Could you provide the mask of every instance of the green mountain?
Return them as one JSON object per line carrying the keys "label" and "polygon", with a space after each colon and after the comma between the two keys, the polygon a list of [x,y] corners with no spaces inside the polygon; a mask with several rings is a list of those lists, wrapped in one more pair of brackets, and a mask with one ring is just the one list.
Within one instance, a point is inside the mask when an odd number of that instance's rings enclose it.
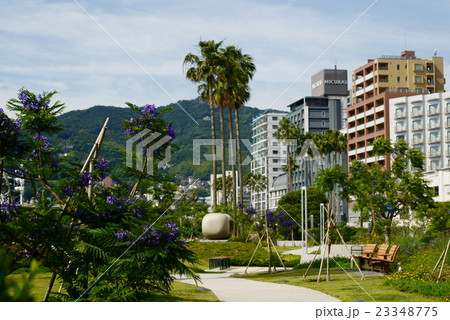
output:
{"label": "green mountain", "polygon": [[[110,118],[106,135],[102,146],[101,155],[110,161],[113,166],[118,165],[124,162],[122,150],[125,150],[126,136],[121,122],[135,115],[134,111],[127,108],[108,106],[95,106],[86,110],[71,111],[60,115],[59,119],[65,130],[49,139],[62,153],[71,153],[74,161],[82,163],[89,153],[107,117]],[[174,142],[179,147],[173,153],[168,172],[181,177],[193,176],[197,178],[208,179],[212,169],[212,165],[210,161],[205,160],[204,154],[211,154],[211,148],[207,146],[201,147],[202,159],[199,165],[193,165],[193,144],[195,139],[211,139],[209,106],[198,99],[193,100],[182,100],[177,103],[157,108],[172,107],[172,111],[163,114],[165,119],[173,122],[174,127],[177,137]],[[251,128],[252,118],[262,113],[260,109],[248,107],[243,107],[240,113],[241,139],[251,139]],[[216,119],[217,137],[220,137],[219,111],[216,111]],[[243,159],[249,154],[249,150],[244,150]],[[228,118],[226,118],[226,130],[228,138]],[[249,165],[244,170],[249,171]]]}

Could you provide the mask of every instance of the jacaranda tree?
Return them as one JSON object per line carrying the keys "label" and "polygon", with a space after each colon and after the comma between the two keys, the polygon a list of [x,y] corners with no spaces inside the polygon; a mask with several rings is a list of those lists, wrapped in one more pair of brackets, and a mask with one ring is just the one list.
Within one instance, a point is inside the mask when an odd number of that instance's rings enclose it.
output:
{"label": "jacaranda tree", "polygon": [[[158,185],[161,175],[149,174],[148,166],[153,165],[156,173],[158,159],[163,159],[175,136],[173,125],[160,117],[160,112],[151,104],[141,108],[128,104],[136,112],[136,116],[124,122],[127,135],[138,143],[149,137],[143,134],[167,137],[161,146],[152,148],[155,142],[143,143],[145,155],[151,149],[152,161],[144,160],[142,168],[127,168],[126,181],[135,180],[131,184],[123,182],[121,177],[114,177],[112,186],[106,186],[103,179],[109,174],[109,163],[106,159],[92,157],[88,162],[92,163],[83,170],[81,164],[75,164],[60,156],[58,150],[52,147],[47,136],[63,129],[58,122],[57,116],[65,107],[61,102],[50,103],[56,92],[37,95],[22,88],[17,99],[8,101],[8,108],[17,114],[18,119],[12,120],[1,109],[0,146],[2,170],[10,177],[18,177],[28,180],[35,191],[35,202],[29,206],[20,206],[4,192],[0,213],[0,251],[13,261],[9,273],[20,267],[28,267],[34,259],[52,271],[53,275],[49,284],[49,293],[57,278],[62,282],[62,293],[47,294],[44,300],[119,301],[133,301],[149,299],[149,295],[161,292],[168,292],[173,282],[172,274],[178,273],[198,278],[184,263],[195,262],[195,255],[186,248],[180,237],[178,226],[165,215],[169,209],[168,201],[151,201],[145,194],[152,194],[151,186]],[[86,193],[87,188],[92,190],[91,194]],[[170,199],[160,194],[161,199]],[[6,189],[4,182],[0,189]]]}

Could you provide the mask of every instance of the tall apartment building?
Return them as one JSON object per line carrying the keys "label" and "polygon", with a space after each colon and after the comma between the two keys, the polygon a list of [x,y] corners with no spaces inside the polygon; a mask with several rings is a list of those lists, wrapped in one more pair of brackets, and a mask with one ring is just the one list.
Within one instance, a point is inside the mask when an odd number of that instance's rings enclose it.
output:
{"label": "tall apartment building", "polygon": [[423,152],[425,157],[425,169],[426,177],[429,181],[429,186],[435,188],[436,192],[436,201],[450,201],[450,195],[450,93],[433,93],[435,94],[420,95],[391,99],[390,127],[391,139],[396,140],[403,139],[410,145]]}
{"label": "tall apartment building", "polygon": [[251,204],[258,212],[262,212],[268,208],[269,194],[269,189],[276,177],[283,173],[283,167],[286,163],[287,154],[286,151],[286,144],[275,137],[275,133],[278,128],[279,122],[285,117],[285,113],[270,112],[259,116],[253,119],[252,126],[252,151],[251,172],[254,174],[260,174],[267,177],[267,189],[257,192],[252,191],[251,196]]}
{"label": "tall apartment building", "polygon": [[377,159],[373,156],[371,142],[378,136],[390,137],[389,99],[427,93],[444,92],[443,58],[434,56],[428,59],[420,59],[416,57],[414,51],[403,51],[400,56],[385,56],[371,61],[352,72],[352,88],[351,99],[352,103],[347,109],[348,163],[356,159],[369,163],[377,161],[389,167],[389,161]]}
{"label": "tall apartment building", "polygon": [[[326,69],[317,73],[311,77],[311,89],[312,96],[305,97],[289,105],[290,111],[286,116],[291,122],[299,127],[302,133],[310,132],[314,134],[321,133],[329,129],[338,130],[342,129],[344,122],[342,110],[346,109],[348,93],[347,86],[347,70],[331,69]],[[300,190],[301,187],[308,186],[312,186],[314,178],[318,171],[317,161],[302,161],[299,165],[299,169],[294,172],[293,177],[293,186],[294,190]],[[298,149],[304,146],[297,146]]]}

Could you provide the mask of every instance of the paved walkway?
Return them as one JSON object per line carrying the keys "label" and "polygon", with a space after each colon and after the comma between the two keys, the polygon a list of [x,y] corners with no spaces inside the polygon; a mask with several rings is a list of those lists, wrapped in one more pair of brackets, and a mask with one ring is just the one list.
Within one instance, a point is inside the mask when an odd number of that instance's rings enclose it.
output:
{"label": "paved walkway", "polygon": [[[320,246],[315,246],[313,247],[309,247],[308,250],[308,254],[303,254],[303,250],[305,249],[297,249],[283,252],[283,254],[286,254],[301,255],[301,263],[307,263],[313,260],[314,258],[318,260],[322,257],[319,253],[315,258],[315,252],[320,249]],[[348,250],[350,250],[351,246],[352,245],[347,245],[347,249],[344,245],[331,245],[330,257],[341,257],[350,258],[350,254]]]}
{"label": "paved walkway", "polygon": [[[202,283],[197,285],[213,291],[220,301],[229,302],[339,302],[340,300],[320,292],[311,289],[294,286],[287,284],[280,284],[256,281],[238,278],[230,277],[230,275],[239,274],[243,274],[246,268],[244,267],[231,267],[224,273],[212,273],[200,274]],[[250,267],[247,273],[256,272],[260,272],[267,271],[267,267]],[[187,278],[176,278],[179,281],[191,284],[195,284],[194,280]]]}

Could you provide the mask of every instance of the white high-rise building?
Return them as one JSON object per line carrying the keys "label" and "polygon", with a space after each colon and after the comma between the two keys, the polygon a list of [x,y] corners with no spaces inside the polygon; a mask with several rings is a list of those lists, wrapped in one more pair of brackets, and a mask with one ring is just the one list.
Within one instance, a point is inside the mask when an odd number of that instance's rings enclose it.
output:
{"label": "white high-rise building", "polygon": [[450,168],[450,93],[437,93],[396,98],[390,100],[391,109],[390,116],[390,136],[393,141],[403,139],[410,145],[423,152],[425,157],[425,169],[426,177],[429,182],[429,186],[436,189],[436,201],[450,201],[450,180],[448,180]]}
{"label": "white high-rise building", "polygon": [[251,172],[254,174],[260,174],[267,177],[267,186],[264,190],[257,192],[252,190],[251,197],[251,204],[258,212],[262,212],[268,208],[269,194],[269,189],[276,177],[284,173],[283,166],[286,165],[287,151],[285,142],[278,140],[275,136],[280,121],[285,117],[286,113],[277,113],[273,112],[261,115],[253,119],[252,126],[252,151]]}

